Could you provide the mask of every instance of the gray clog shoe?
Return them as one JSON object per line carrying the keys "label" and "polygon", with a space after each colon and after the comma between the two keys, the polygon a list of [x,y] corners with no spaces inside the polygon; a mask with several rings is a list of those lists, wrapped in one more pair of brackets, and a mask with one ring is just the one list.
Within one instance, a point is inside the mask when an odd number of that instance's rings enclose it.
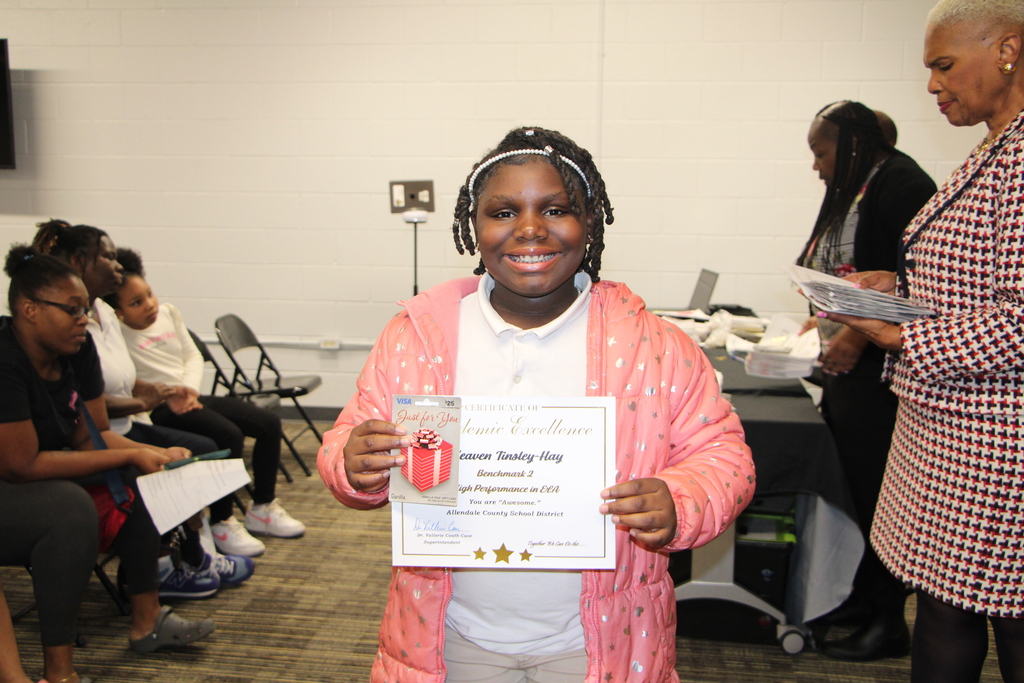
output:
{"label": "gray clog shoe", "polygon": [[161,607],[156,623],[152,632],[143,638],[129,641],[130,650],[141,655],[151,653],[163,647],[180,647],[198,640],[206,636],[214,630],[215,626],[211,618],[191,621],[182,618],[175,614],[170,606]]}

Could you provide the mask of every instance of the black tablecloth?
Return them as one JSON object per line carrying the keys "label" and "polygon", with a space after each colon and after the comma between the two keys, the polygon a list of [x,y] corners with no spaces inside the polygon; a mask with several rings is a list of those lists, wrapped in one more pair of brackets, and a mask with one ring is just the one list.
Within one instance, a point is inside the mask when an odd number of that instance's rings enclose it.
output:
{"label": "black tablecloth", "polygon": [[799,380],[787,379],[764,378],[747,375],[743,363],[730,358],[723,349],[707,349],[706,353],[715,368],[723,374],[723,382],[722,391],[726,393],[765,396],[789,396],[809,398]]}
{"label": "black tablecloth", "polygon": [[746,434],[746,441],[752,451],[757,474],[756,494],[809,492],[818,495],[853,517],[853,507],[831,432],[798,380],[768,379],[747,376],[742,363],[728,357],[723,350],[710,349],[707,353],[714,367],[723,374],[722,392],[730,395],[729,399],[740,418]]}

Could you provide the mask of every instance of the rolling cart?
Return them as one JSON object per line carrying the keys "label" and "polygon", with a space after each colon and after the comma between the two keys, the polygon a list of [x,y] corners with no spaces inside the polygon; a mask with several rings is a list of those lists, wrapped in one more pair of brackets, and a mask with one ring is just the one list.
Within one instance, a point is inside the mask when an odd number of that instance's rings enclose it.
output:
{"label": "rolling cart", "polygon": [[811,633],[803,626],[788,623],[786,614],[780,609],[755,593],[735,583],[735,550],[736,534],[735,525],[731,525],[721,535],[706,545],[691,552],[691,571],[689,580],[675,587],[676,600],[710,599],[728,601],[749,607],[767,615],[777,622],[775,635],[778,643],[786,653],[794,655],[802,651],[811,640]]}

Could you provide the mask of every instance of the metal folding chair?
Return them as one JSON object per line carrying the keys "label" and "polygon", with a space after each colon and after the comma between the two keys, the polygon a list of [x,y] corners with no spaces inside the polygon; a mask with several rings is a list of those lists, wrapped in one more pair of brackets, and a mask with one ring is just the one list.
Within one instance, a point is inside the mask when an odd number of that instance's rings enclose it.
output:
{"label": "metal folding chair", "polygon": [[[242,387],[243,391],[254,394],[272,394],[282,399],[291,399],[306,423],[306,427],[290,439],[284,438],[294,457],[308,477],[312,475],[310,470],[295,447],[293,442],[307,431],[311,431],[318,441],[322,443],[322,435],[298,400],[321,385],[322,381],[320,375],[282,376],[263,346],[245,322],[233,314],[227,314],[215,320],[215,328],[221,344],[235,368],[230,384],[234,387]],[[250,348],[258,349],[260,355],[255,374],[251,379],[237,358],[238,352]],[[265,370],[269,376],[262,376]]]}
{"label": "metal folding chair", "polygon": [[[210,351],[208,345],[190,329],[189,334],[201,354],[204,361],[212,364],[214,371],[214,382],[210,394],[215,396],[218,388],[223,388],[227,396],[235,397],[249,401],[260,407],[272,410],[278,407],[280,403],[280,399],[277,395],[264,393],[258,394],[248,392],[240,393],[236,391],[219,364]],[[289,483],[293,483],[294,479],[283,463],[279,462],[279,469]],[[246,509],[236,495],[234,500],[242,512]],[[252,496],[251,487],[247,485],[247,489]]]}
{"label": "metal folding chair", "polygon": [[[127,617],[131,612],[130,607],[113,581],[107,576],[105,566],[117,556],[113,553],[108,553],[101,556],[97,561],[94,567],[94,573],[118,608],[121,614]],[[37,607],[34,599],[31,603],[11,615],[12,622],[17,622]],[[76,644],[83,646],[84,642],[79,634]],[[29,566],[24,567],[30,575],[33,569]]]}

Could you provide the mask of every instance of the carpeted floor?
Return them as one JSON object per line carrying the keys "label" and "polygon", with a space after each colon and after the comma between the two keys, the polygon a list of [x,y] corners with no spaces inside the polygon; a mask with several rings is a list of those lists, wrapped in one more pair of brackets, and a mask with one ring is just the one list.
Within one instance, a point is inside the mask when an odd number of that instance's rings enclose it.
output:
{"label": "carpeted floor", "polygon": [[[97,581],[92,580],[83,604],[80,628],[87,645],[75,652],[77,671],[102,683],[242,683],[271,681],[294,683],[366,681],[376,647],[378,627],[390,574],[390,511],[354,511],[337,504],[316,476],[305,478],[287,453],[284,460],[297,479],[293,485],[280,480],[277,492],[286,508],[308,526],[306,537],[294,540],[268,539],[266,554],[257,560],[257,574],[243,586],[225,589],[210,600],[172,603],[186,617],[214,616],[217,632],[194,646],[141,657],[127,650],[128,617],[122,617]],[[811,651],[790,657],[780,647],[680,638],[677,645],[679,676],[685,683],[842,682],[909,681],[909,657],[862,664],[836,662]],[[15,625],[23,660],[30,676],[42,670],[36,617],[34,611]],[[31,601],[31,586],[25,570],[2,568],[0,574],[12,611]],[[299,441],[310,465],[315,462],[316,443],[310,435]],[[981,681],[1000,681],[993,651]],[[907,613],[912,619],[912,600]]]}

